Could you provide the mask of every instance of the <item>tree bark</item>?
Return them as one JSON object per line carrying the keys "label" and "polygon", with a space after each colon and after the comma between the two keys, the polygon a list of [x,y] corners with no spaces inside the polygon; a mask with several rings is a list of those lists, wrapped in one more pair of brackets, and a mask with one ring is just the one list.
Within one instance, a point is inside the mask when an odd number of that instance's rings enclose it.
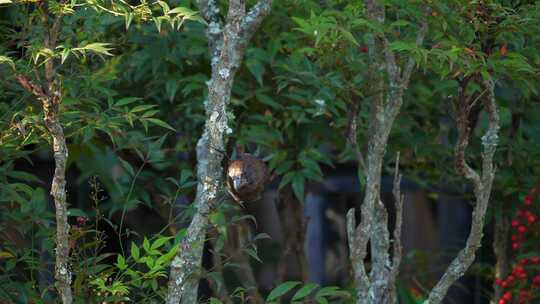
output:
{"label": "tree bark", "polygon": [[306,228],[309,219],[305,219],[303,211],[304,205],[296,197],[290,184],[279,190],[279,198],[278,209],[283,235],[283,240],[281,256],[279,261],[277,270],[278,274],[277,281],[279,285],[287,279],[288,261],[291,256],[296,257],[299,273],[303,283],[309,282],[309,273],[307,257],[304,249]]}
{"label": "tree bark", "polygon": [[[53,59],[52,58],[45,63],[45,85],[37,84],[15,70],[15,76],[20,85],[39,100],[42,104],[45,124],[53,140],[53,150],[55,162],[55,169],[50,193],[55,201],[56,232],[55,285],[60,295],[63,304],[71,304],[73,300],[71,288],[71,271],[69,263],[70,248],[69,243],[69,233],[70,227],[68,221],[66,193],[66,182],[65,175],[68,152],[63,128],[59,118],[60,114],[59,106],[62,100],[60,84],[56,72]],[[51,23],[48,2],[43,2],[39,4],[43,10],[43,20],[45,31],[43,39],[44,47],[51,50],[56,48],[63,15],[58,14]]]}
{"label": "tree bark", "polygon": [[483,151],[482,156],[482,169],[480,175],[466,163],[465,156],[465,150],[468,145],[470,128],[468,119],[470,110],[474,102],[471,102],[471,98],[464,95],[465,87],[462,87],[456,105],[456,121],[458,132],[458,139],[455,146],[456,164],[456,170],[473,184],[475,200],[472,218],[471,229],[465,246],[458,254],[450,264],[446,271],[436,285],[431,291],[428,298],[423,304],[436,304],[441,303],[451,285],[462,276],[474,261],[476,251],[481,245],[485,217],[488,205],[493,181],[495,174],[493,159],[498,140],[499,120],[494,93],[494,84],[492,80],[483,82],[487,93],[487,98],[484,99],[484,108],[488,114],[489,118],[489,125],[488,129],[482,138]]}
{"label": "tree bark", "polygon": [[227,107],[229,103],[235,73],[240,66],[247,44],[264,18],[270,10],[272,0],[261,0],[246,14],[244,0],[231,0],[225,24],[220,20],[219,9],[215,0],[198,0],[197,4],[203,17],[208,23],[207,34],[211,59],[212,71],[211,78],[208,84],[208,99],[205,103],[206,119],[205,128],[202,135],[197,144],[197,173],[199,182],[195,200],[196,212],[175,259],[172,261],[169,279],[167,300],[168,304],[179,303],[192,304],[197,302],[197,295],[199,280],[197,274],[201,266],[201,261],[209,215],[214,208],[223,186],[223,169],[221,165],[225,149],[224,136],[231,131],[227,123]]}
{"label": "tree bark", "polygon": [[[371,99],[368,132],[368,142],[367,161],[363,160],[356,146],[358,162],[363,168],[366,182],[364,197],[361,208],[361,216],[360,223],[357,228],[353,209],[347,214],[350,256],[352,263],[358,303],[394,303],[396,298],[394,286],[401,258],[400,233],[401,218],[397,218],[394,236],[393,259],[390,255],[391,240],[388,228],[388,211],[381,201],[380,196],[382,166],[389,136],[393,123],[399,112],[403,101],[403,94],[408,84],[414,65],[412,58],[404,65],[403,72],[397,61],[395,55],[390,49],[390,42],[382,35],[372,36],[368,42],[368,46],[370,61],[371,87],[375,93]],[[381,24],[385,23],[385,7],[377,1],[369,0],[364,0],[367,18],[371,22]],[[394,183],[397,215],[401,217],[401,207],[403,200],[400,196],[398,176],[396,172],[397,182]],[[371,271],[368,277],[364,263],[367,253],[367,242],[371,243]],[[422,45],[427,29],[427,23],[423,22],[418,32],[416,41],[417,45]],[[355,146],[355,140],[348,139]]]}

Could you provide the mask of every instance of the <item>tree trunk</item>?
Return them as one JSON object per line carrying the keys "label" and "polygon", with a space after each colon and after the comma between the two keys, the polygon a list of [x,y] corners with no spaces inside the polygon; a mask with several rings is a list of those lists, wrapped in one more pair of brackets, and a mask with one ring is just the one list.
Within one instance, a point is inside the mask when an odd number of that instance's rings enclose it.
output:
{"label": "tree trunk", "polygon": [[167,304],[180,303],[190,304],[197,303],[197,297],[199,281],[198,273],[201,269],[201,262],[209,215],[212,211],[222,193],[223,179],[223,173],[222,162],[225,149],[224,138],[231,131],[227,123],[228,116],[227,109],[230,100],[231,90],[236,72],[240,66],[247,44],[259,25],[270,10],[271,0],[262,0],[258,3],[246,14],[244,0],[230,0],[227,18],[225,25],[221,20],[217,3],[213,0],[198,0],[197,3],[203,16],[208,23],[207,33],[212,65],[212,74],[208,86],[208,99],[205,103],[206,121],[203,133],[197,144],[197,174],[199,183],[195,200],[196,213],[188,228],[186,236],[183,240],[177,255],[172,262],[168,287]]}

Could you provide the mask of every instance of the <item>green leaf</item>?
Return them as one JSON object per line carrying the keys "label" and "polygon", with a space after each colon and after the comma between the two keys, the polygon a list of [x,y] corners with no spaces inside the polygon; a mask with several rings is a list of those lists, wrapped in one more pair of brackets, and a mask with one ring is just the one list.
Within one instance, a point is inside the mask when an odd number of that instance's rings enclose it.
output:
{"label": "green leaf", "polygon": [[339,287],[333,286],[328,286],[330,287],[325,287],[321,289],[316,293],[316,297],[334,296],[338,296],[342,294],[342,292]]}
{"label": "green leaf", "polygon": [[131,255],[135,260],[136,262],[139,259],[140,255],[140,251],[138,246],[133,242],[132,241],[131,248]]}
{"label": "green leaf", "polygon": [[143,120],[154,124],[173,131],[176,132],[176,130],[171,126],[167,123],[159,119],[155,118],[144,118]]}
{"label": "green leaf", "polygon": [[272,98],[267,95],[260,93],[256,93],[257,100],[262,103],[269,106],[274,109],[281,109],[282,107],[281,105]]}
{"label": "green leaf", "polygon": [[157,1],[158,5],[160,5],[161,6],[164,13],[166,14],[170,11],[170,7],[169,6],[166,2],[162,1]]}
{"label": "green leaf", "polygon": [[88,217],[88,214],[82,210],[77,208],[70,208],[67,213],[69,217],[70,216],[77,216]]}
{"label": "green leaf", "polygon": [[91,43],[81,47],[73,48],[73,51],[78,51],[83,53],[86,51],[90,51],[95,53],[104,55],[108,56],[112,56],[114,55],[108,51],[110,51],[114,49],[108,46],[112,45],[109,43]]}
{"label": "green leaf", "polygon": [[257,235],[253,237],[252,241],[255,241],[263,239],[271,239],[270,235],[269,235],[266,233],[261,233],[257,234]]}
{"label": "green leaf", "polygon": [[121,270],[125,270],[128,266],[125,261],[125,259],[122,255],[118,255],[117,258],[117,263],[115,265]]}
{"label": "green leaf", "polygon": [[256,252],[256,247],[251,247],[253,248],[245,248],[244,251],[250,256],[256,260],[261,263],[263,263],[259,256],[258,255],[257,250]]}
{"label": "green leaf", "polygon": [[292,187],[294,192],[296,196],[299,201],[303,202],[304,198],[304,190],[305,180],[304,176],[303,176],[299,174],[295,174],[294,178],[292,180]]}
{"label": "green leaf", "polygon": [[318,296],[316,296],[315,299],[317,302],[317,303],[322,304],[329,304],[328,300],[326,298]]}
{"label": "green leaf", "polygon": [[156,260],[156,264],[160,265],[164,265],[164,264],[169,262],[175,256],[180,245],[177,244],[172,248],[166,254],[162,255]]}
{"label": "green leaf", "polygon": [[210,304],[222,304],[222,303],[219,299],[212,297],[210,300]]}
{"label": "green leaf", "polygon": [[287,172],[283,177],[278,188],[280,189],[284,187],[285,185],[289,184],[294,177],[295,177],[295,172]]}
{"label": "green leaf", "polygon": [[189,16],[196,15],[197,13],[197,12],[185,7],[177,7],[167,12],[167,14],[178,14],[184,16]]}
{"label": "green leaf", "polygon": [[158,18],[154,17],[152,19],[154,22],[159,33],[161,33],[162,18]]}
{"label": "green leaf", "polygon": [[126,30],[128,30],[133,19],[133,16],[135,16],[131,13],[127,13],[125,17],[125,24]]}
{"label": "green leaf", "polygon": [[61,64],[63,64],[67,59],[71,52],[71,50],[67,48],[66,48],[62,50],[61,57]]}
{"label": "green leaf", "polygon": [[151,248],[153,250],[158,249],[162,246],[167,242],[173,238],[174,237],[162,237],[160,238],[159,238],[155,241],[152,243]]}
{"label": "green leaf", "polygon": [[155,107],[158,105],[138,105],[129,111],[132,113],[133,113],[144,111]]}
{"label": "green leaf", "polygon": [[289,292],[292,289],[301,284],[301,282],[297,281],[289,281],[281,284],[275,288],[271,291],[267,298],[267,301],[273,301]]}
{"label": "green leaf", "polygon": [[143,248],[144,248],[146,252],[150,252],[151,251],[150,244],[149,240],[145,237],[143,241]]}
{"label": "green leaf", "polygon": [[121,161],[122,167],[131,175],[129,176],[134,176],[135,174],[135,172],[133,168],[130,163],[120,158],[119,159],[120,163]]}
{"label": "green leaf", "polygon": [[123,98],[117,101],[116,101],[114,105],[120,107],[118,106],[123,106],[134,102],[142,100],[142,98],[136,97],[125,97],[127,98]]}
{"label": "green leaf", "polygon": [[34,175],[23,171],[14,171],[10,170],[6,172],[6,175],[15,179],[22,181],[30,182],[34,182],[42,184],[43,182],[38,178]]}
{"label": "green leaf", "polygon": [[352,33],[342,28],[339,28],[339,29],[346,40],[347,40],[357,46],[359,46],[359,44],[356,39],[352,34]]}
{"label": "green leaf", "polygon": [[295,294],[292,299],[294,301],[303,299],[316,289],[319,285],[315,283],[308,283],[295,293]]}
{"label": "green leaf", "polygon": [[[0,64],[5,63],[9,65],[13,69],[15,69],[15,67],[14,63],[12,59],[6,56],[0,56]],[[1,4],[3,3],[1,1],[5,1],[7,0],[0,0],[0,5]],[[9,1],[8,3],[10,3]]]}

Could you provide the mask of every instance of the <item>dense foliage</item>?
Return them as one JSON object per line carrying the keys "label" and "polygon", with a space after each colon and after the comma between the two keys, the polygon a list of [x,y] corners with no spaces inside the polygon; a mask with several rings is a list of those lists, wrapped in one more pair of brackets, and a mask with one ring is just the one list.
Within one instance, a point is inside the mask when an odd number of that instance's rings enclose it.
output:
{"label": "dense foliage", "polygon": [[[205,125],[204,102],[212,64],[205,32],[207,25],[191,1],[32,1],[0,1],[0,302],[47,303],[55,300],[52,260],[55,243],[54,208],[48,194],[53,174],[50,132],[44,122],[41,102],[17,80],[21,74],[38,83],[46,83],[46,62],[56,62],[55,75],[62,97],[59,113],[69,152],[67,171],[73,297],[76,303],[130,302],[161,303],[166,298],[168,269],[195,209],[191,205],[179,206],[179,200],[192,202],[197,187],[195,146]],[[464,180],[454,171],[455,110],[451,101],[462,93],[481,101],[485,93],[482,81],[493,80],[501,122],[495,177],[486,224],[513,254],[495,256],[514,268],[499,271],[493,262],[485,277],[503,290],[484,295],[501,303],[537,303],[540,293],[522,293],[529,286],[539,287],[538,256],[537,191],[524,198],[540,176],[540,109],[538,100],[540,55],[540,5],[534,1],[419,1],[385,0],[386,22],[382,25],[368,21],[363,3],[355,1],[278,0],[250,43],[232,89],[226,151],[216,151],[232,158],[237,143],[265,160],[280,189],[291,189],[298,203],[304,202],[308,186],[324,181],[326,169],[343,164],[358,166],[355,146],[350,141],[352,117],[357,117],[359,150],[366,150],[373,86],[368,45],[380,32],[391,38],[387,45],[402,67],[412,58],[415,67],[404,95],[404,104],[392,130],[382,170],[392,175],[396,152],[400,152],[402,173],[427,189],[444,188],[467,198],[470,194]],[[320,303],[349,303],[354,298],[353,285],[321,288],[313,283],[291,281],[274,283],[275,289],[255,292],[271,304],[286,296],[297,303],[309,298]],[[210,216],[209,240],[213,254],[227,261],[226,249],[231,240],[231,227],[252,219],[224,193],[222,201]],[[220,264],[199,274],[212,288],[210,303],[250,302],[255,295],[241,283],[225,276]],[[260,252],[259,246],[275,251],[278,245],[265,234],[256,234],[238,249],[252,265],[276,262],[278,253]],[[488,117],[478,102],[471,112],[471,135],[467,158],[474,168],[481,164],[481,136],[487,128]],[[49,29],[43,21],[45,15],[62,19],[56,48],[47,49],[42,38]],[[128,223],[126,216],[141,208],[162,222],[155,232],[141,223]],[[400,293],[403,303],[422,301],[429,289],[416,298],[406,292]],[[425,20],[429,29],[422,45],[415,40]],[[229,2],[217,1],[224,13]],[[491,251],[491,244],[484,243],[484,252]],[[366,182],[360,173],[359,189]],[[522,207],[521,200],[533,202]],[[45,13],[42,2],[49,3]]]}

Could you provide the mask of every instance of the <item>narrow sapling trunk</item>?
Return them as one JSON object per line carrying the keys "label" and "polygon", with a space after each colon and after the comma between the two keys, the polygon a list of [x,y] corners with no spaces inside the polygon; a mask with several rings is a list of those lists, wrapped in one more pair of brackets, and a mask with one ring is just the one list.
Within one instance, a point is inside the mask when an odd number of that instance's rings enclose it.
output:
{"label": "narrow sapling trunk", "polygon": [[218,3],[214,0],[198,0],[197,4],[203,17],[208,23],[207,34],[212,67],[211,79],[208,83],[208,99],[205,103],[206,119],[204,131],[197,144],[197,174],[199,182],[195,202],[196,212],[178,252],[171,265],[168,287],[167,304],[180,303],[190,304],[197,303],[197,295],[199,279],[198,273],[201,269],[201,260],[208,222],[208,216],[213,209],[223,188],[223,171],[222,164],[223,154],[225,150],[224,137],[230,130],[227,123],[228,116],[227,109],[230,99],[234,76],[241,64],[243,56],[249,41],[266,15],[270,12],[271,0],[261,0],[246,13],[244,0],[230,0],[226,21],[222,22],[219,12]]}
{"label": "narrow sapling trunk", "polygon": [[[55,205],[56,229],[55,271],[56,287],[61,297],[63,304],[71,304],[73,300],[71,288],[71,272],[69,262],[70,247],[69,246],[69,233],[70,227],[68,222],[66,192],[66,182],[65,175],[68,152],[66,141],[62,125],[60,122],[60,106],[62,99],[60,82],[57,76],[53,57],[45,63],[45,83],[42,85],[34,82],[23,75],[15,72],[16,79],[23,88],[35,96],[42,104],[44,115],[44,122],[52,138],[55,163],[55,169],[50,193],[53,197]],[[51,23],[50,14],[47,1],[40,4],[43,10],[43,19],[45,31],[44,38],[44,47],[50,50],[54,50],[57,45],[57,40],[60,29],[62,18],[61,14],[57,15]]]}

